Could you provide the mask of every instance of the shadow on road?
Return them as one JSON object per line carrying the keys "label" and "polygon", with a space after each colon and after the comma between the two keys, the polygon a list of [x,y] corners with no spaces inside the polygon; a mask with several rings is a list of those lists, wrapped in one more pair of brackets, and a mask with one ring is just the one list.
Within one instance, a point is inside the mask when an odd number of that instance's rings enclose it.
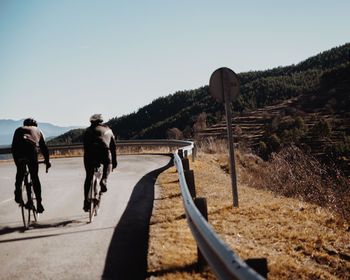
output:
{"label": "shadow on road", "polygon": [[93,232],[106,230],[110,230],[114,227],[104,227],[106,228],[90,229],[86,230],[70,231],[59,233],[46,234],[36,235],[32,236],[34,235],[24,237],[8,239],[0,240],[0,244],[3,243],[12,242],[16,242],[21,241],[38,239],[45,238],[60,236],[64,235],[79,234],[85,232]]}
{"label": "shadow on road", "polygon": [[[74,226],[75,227],[82,226],[86,224],[86,222],[81,220],[64,220],[66,221],[47,223],[35,223],[31,224],[31,226],[32,228],[41,229],[53,228],[66,227],[66,228]],[[86,219],[85,216],[84,219]]]}
{"label": "shadow on road", "polygon": [[[47,223],[39,223],[33,222],[30,226],[30,228],[38,228],[36,229],[45,228],[52,228],[65,227],[69,225],[77,225],[82,223],[81,221],[77,220],[66,220],[61,222]],[[0,235],[8,234],[14,232],[18,231],[20,232],[24,232],[26,231],[23,226],[18,226],[16,227],[8,227],[0,228]]]}
{"label": "shadow on road", "polygon": [[23,226],[19,226],[17,227],[4,227],[0,229],[0,236],[3,235],[15,232],[23,232],[25,231]]}
{"label": "shadow on road", "polygon": [[[49,228],[55,229],[63,227],[65,228],[69,228],[82,226],[86,224],[87,223],[82,221],[87,219],[86,218],[85,216],[80,216],[76,217],[73,217],[76,219],[64,219],[61,221],[44,222],[40,222],[36,223],[36,222],[31,223],[30,228],[31,229],[27,230],[21,225],[22,226],[10,227],[4,227],[0,228],[0,236],[13,233],[14,232],[22,232],[22,233],[31,231],[29,230],[32,229],[51,229]],[[1,240],[0,242],[2,242],[5,240]],[[19,238],[20,239],[15,239],[17,240],[21,239]]]}
{"label": "shadow on road", "polygon": [[136,280],[145,278],[147,274],[147,255],[148,249],[149,227],[150,220],[152,213],[154,197],[154,186],[159,174],[174,165],[172,158],[167,165],[151,172],[145,175],[135,186],[127,206],[114,232],[108,252],[104,270],[103,279],[131,279]]}

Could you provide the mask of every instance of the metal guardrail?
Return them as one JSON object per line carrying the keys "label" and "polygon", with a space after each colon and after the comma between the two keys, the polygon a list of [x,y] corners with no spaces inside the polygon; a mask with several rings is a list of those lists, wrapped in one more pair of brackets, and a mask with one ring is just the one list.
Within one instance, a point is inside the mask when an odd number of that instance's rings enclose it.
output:
{"label": "metal guardrail", "polygon": [[[182,147],[186,146],[191,145],[192,142],[188,141],[178,140],[167,140],[157,139],[153,139],[151,140],[117,140],[117,146],[122,147],[131,146],[135,147],[136,146],[157,146],[178,147]],[[48,145],[48,149],[52,151],[53,150],[57,150],[57,151],[61,150],[78,149],[82,149],[84,144],[80,143],[75,143],[77,144],[52,145]],[[7,147],[0,148],[0,154],[11,154],[11,146],[7,146]]]}
{"label": "metal guardrail", "polygon": [[6,147],[0,148],[0,154],[11,154],[11,147],[9,146],[10,147]]}
{"label": "metal guardrail", "polygon": [[[219,279],[252,279],[261,280],[266,278],[263,277],[241,260],[215,232],[211,227],[195,205],[188,188],[185,177],[181,159],[177,150],[174,155],[175,164],[178,172],[179,180],[188,224],[199,248],[204,257]],[[193,148],[193,143],[187,146],[182,150],[187,150],[190,154]]]}

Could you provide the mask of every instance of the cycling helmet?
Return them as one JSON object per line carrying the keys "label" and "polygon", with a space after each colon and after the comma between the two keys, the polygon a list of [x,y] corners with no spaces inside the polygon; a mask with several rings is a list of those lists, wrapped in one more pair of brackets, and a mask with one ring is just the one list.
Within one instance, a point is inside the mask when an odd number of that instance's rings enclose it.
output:
{"label": "cycling helmet", "polygon": [[93,123],[102,123],[103,121],[103,119],[102,114],[95,114],[90,117],[90,122]]}
{"label": "cycling helmet", "polygon": [[33,126],[37,127],[37,121],[32,118],[28,118],[24,120],[23,123],[24,126]]}

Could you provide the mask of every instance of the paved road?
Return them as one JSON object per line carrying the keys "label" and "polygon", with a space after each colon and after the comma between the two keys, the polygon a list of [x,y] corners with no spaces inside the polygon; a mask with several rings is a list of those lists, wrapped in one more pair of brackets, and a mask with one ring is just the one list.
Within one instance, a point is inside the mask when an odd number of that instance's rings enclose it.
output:
{"label": "paved road", "polygon": [[88,224],[88,215],[82,211],[83,201],[83,184],[85,173],[83,167],[82,158],[52,159],[52,167],[47,175],[44,170],[42,165],[39,174],[42,183],[44,212],[40,217],[40,221],[29,230],[23,231],[20,209],[15,203],[13,199],[15,168],[13,162],[0,162],[0,279],[142,279],[146,271],[146,264],[149,219],[152,211],[155,181],[160,172],[170,166],[170,157],[149,155],[125,156],[118,156],[118,168],[110,176],[108,184],[108,191],[103,197],[101,208],[99,214],[92,224]]}

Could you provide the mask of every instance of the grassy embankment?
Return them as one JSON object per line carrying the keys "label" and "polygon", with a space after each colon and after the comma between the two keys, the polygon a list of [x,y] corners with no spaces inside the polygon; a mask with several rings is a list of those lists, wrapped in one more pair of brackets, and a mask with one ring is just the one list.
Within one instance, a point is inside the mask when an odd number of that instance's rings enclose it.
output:
{"label": "grassy embankment", "polygon": [[[337,188],[332,178],[323,173],[324,169],[315,161],[302,154],[293,152],[294,158],[288,157],[288,151],[275,157],[271,162],[265,162],[250,153],[240,151],[236,152],[236,167],[238,179],[239,208],[232,207],[231,181],[227,172],[228,166],[227,151],[219,145],[214,144],[201,151],[196,161],[190,164],[190,168],[194,169],[197,197],[207,197],[209,223],[224,241],[243,259],[261,257],[267,258],[269,271],[268,279],[349,279],[350,271],[350,243],[349,212],[350,194],[349,185]],[[194,270],[197,257],[195,242],[186,222],[176,169],[172,167],[159,176],[153,214],[151,221],[148,261],[149,279],[217,279],[209,268],[200,274]]]}

